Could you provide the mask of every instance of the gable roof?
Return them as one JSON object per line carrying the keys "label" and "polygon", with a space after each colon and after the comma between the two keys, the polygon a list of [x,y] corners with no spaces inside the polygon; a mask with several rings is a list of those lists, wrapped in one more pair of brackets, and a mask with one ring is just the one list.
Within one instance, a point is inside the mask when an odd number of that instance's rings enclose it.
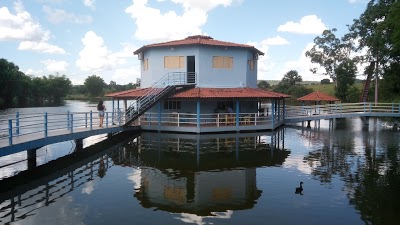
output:
{"label": "gable roof", "polygon": [[[275,92],[267,91],[261,89],[255,88],[203,88],[196,87],[188,89],[173,94],[170,98],[189,99],[225,99],[229,98],[250,99],[264,98],[265,99],[273,99],[288,98],[291,96],[284,94]],[[140,97],[145,95],[150,88],[145,88],[141,89],[134,89],[126,91],[111,93],[104,95],[107,97],[132,99]]]}
{"label": "gable roof", "polygon": [[299,98],[296,100],[305,101],[339,101],[339,99],[335,97],[329,95],[319,91],[316,91],[309,94]]}
{"label": "gable roof", "polygon": [[199,45],[214,46],[229,47],[233,47],[246,48],[252,50],[258,54],[259,55],[264,55],[264,53],[257,49],[253,46],[244,44],[239,44],[235,43],[216,40],[209,36],[199,35],[196,35],[192,36],[188,36],[188,37],[184,39],[158,43],[153,44],[145,45],[142,47],[133,52],[134,54],[138,54],[150,48],[163,47],[187,46]]}

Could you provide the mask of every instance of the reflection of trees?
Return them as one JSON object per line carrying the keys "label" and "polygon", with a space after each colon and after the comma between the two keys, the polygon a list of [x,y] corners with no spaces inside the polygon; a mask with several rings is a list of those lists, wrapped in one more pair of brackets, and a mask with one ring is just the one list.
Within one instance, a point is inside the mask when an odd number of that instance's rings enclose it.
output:
{"label": "reflection of trees", "polygon": [[[398,224],[397,216],[400,212],[400,178],[400,170],[399,165],[400,155],[400,151],[398,139],[398,133],[394,132],[381,131],[377,132],[375,123],[374,132],[367,130],[362,130],[362,153],[356,153],[355,136],[354,131],[338,130],[332,133],[331,137],[324,140],[323,147],[317,150],[311,151],[305,158],[311,167],[313,175],[323,183],[331,183],[334,176],[337,175],[345,182],[343,190],[348,192],[349,203],[355,206],[360,213],[363,220],[368,224]],[[361,146],[357,146],[359,150]]]}

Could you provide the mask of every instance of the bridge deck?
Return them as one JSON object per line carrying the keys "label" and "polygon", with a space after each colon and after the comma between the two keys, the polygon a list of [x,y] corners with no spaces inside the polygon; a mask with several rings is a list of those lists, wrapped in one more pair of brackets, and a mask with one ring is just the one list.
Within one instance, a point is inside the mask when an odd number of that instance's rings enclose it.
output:
{"label": "bridge deck", "polygon": [[60,129],[49,132],[46,138],[43,133],[35,133],[17,136],[13,136],[12,145],[9,145],[9,139],[0,139],[0,157],[3,156],[16,153],[25,150],[38,148],[47,145],[55,143],[60,142],[85,138],[91,136],[102,134],[115,133],[123,131],[132,130],[140,130],[140,126],[134,126],[124,127],[116,125],[111,125],[106,128],[94,127],[91,129],[90,127],[86,128],[77,128],[72,131],[65,129]]}

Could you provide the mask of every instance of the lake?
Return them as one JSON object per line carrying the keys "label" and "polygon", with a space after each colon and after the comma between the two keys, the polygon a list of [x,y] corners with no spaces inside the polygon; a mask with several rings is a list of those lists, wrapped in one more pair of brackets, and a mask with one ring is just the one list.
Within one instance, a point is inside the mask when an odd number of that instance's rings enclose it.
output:
{"label": "lake", "polygon": [[[310,129],[300,126],[287,126],[272,132],[208,134],[178,134],[143,132],[138,136],[134,134],[123,134],[111,140],[104,135],[90,137],[84,140],[84,150],[76,153],[74,141],[58,143],[37,149],[37,168],[28,171],[25,152],[0,158],[0,224],[200,224],[355,224],[392,225],[397,224],[400,211],[400,161],[400,130],[384,126],[387,121],[371,119],[367,127],[360,118],[336,120],[333,124],[327,120],[321,120],[318,126],[313,123]],[[95,111],[96,103],[68,100],[64,106],[56,107],[13,109],[0,112],[4,114],[38,112]],[[111,102],[106,102],[107,108],[112,109]],[[301,181],[302,190],[298,190]]]}

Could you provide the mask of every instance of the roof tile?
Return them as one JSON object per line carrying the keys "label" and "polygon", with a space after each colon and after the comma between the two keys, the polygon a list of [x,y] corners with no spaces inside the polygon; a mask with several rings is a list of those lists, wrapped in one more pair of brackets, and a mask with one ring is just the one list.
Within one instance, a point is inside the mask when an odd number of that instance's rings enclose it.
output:
{"label": "roof tile", "polygon": [[309,94],[299,98],[296,100],[305,101],[339,101],[339,99],[335,97],[329,95],[319,91],[316,91]]}

